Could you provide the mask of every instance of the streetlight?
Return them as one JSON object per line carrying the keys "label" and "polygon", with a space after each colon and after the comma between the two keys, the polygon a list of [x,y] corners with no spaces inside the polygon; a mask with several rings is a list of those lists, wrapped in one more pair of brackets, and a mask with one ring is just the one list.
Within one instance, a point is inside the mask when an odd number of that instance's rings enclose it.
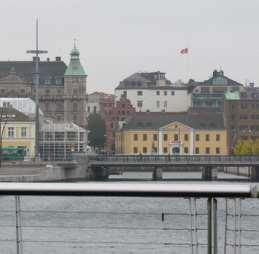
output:
{"label": "streetlight", "polygon": [[35,75],[35,79],[34,83],[36,87],[35,101],[36,103],[35,126],[35,156],[36,158],[40,158],[39,153],[39,63],[40,59],[39,58],[39,54],[44,54],[49,52],[45,50],[39,50],[38,43],[38,17],[36,20],[36,49],[34,50],[29,50],[25,53],[34,54],[35,54]]}

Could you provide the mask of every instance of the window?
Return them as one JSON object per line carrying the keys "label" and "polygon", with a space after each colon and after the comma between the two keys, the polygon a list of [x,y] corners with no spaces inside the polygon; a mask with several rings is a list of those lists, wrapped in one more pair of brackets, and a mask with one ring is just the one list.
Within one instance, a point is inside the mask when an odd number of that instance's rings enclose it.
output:
{"label": "window", "polygon": [[164,141],[167,141],[168,140],[168,136],[169,135],[165,134],[163,136]]}
{"label": "window", "polygon": [[167,153],[168,151],[167,147],[164,147],[163,150],[164,153]]}
{"label": "window", "polygon": [[26,127],[22,127],[21,130],[21,135],[22,137],[26,137],[27,133],[27,128]]}
{"label": "window", "polygon": [[14,127],[8,127],[8,137],[12,137],[10,138],[14,137]]}
{"label": "window", "polygon": [[90,112],[90,106],[87,107],[87,112]]}
{"label": "window", "polygon": [[157,153],[157,147],[152,147],[154,153]]}
{"label": "window", "polygon": [[174,96],[175,94],[175,92],[173,91],[171,91],[171,95]]}
{"label": "window", "polygon": [[216,147],[216,154],[220,154],[220,148],[218,147]]}
{"label": "window", "polygon": [[143,153],[146,154],[147,152],[147,147],[143,147]]}
{"label": "window", "polygon": [[206,147],[206,151],[205,149],[206,154],[210,154],[210,148],[208,147]]}
{"label": "window", "polygon": [[164,108],[167,108],[167,101],[164,101]]}
{"label": "window", "polygon": [[198,134],[196,134],[196,141],[200,141],[200,135]]}
{"label": "window", "polygon": [[188,141],[188,134],[185,134],[184,136],[184,140],[187,141]]}
{"label": "window", "polygon": [[138,134],[134,134],[134,141],[137,141],[138,139]]}
{"label": "window", "polygon": [[143,106],[143,102],[141,101],[137,101],[137,107],[141,108]]}
{"label": "window", "polygon": [[196,147],[195,150],[195,154],[199,154],[200,152],[199,147]]}
{"label": "window", "polygon": [[50,85],[51,83],[51,79],[52,78],[48,77],[44,80],[44,84],[46,85]]}
{"label": "window", "polygon": [[241,107],[242,109],[246,109],[247,107],[247,103],[241,103]]}
{"label": "window", "polygon": [[147,141],[147,134],[143,134],[143,141]]}
{"label": "window", "polygon": [[216,137],[216,141],[220,141],[220,134],[217,134]]}
{"label": "window", "polygon": [[157,134],[153,134],[153,140],[156,141],[157,141]]}
{"label": "window", "polygon": [[78,107],[77,103],[73,103],[73,112],[77,112],[78,111]]}
{"label": "window", "polygon": [[139,148],[135,147],[134,146],[133,151],[134,154],[138,153],[138,149]]}
{"label": "window", "polygon": [[209,134],[206,134],[205,139],[207,141],[211,140],[210,139],[210,138]]}
{"label": "window", "polygon": [[174,134],[174,141],[178,141],[178,137],[179,139],[178,135],[179,134]]}
{"label": "window", "polygon": [[127,91],[123,91],[123,96],[127,97],[125,96],[127,96]]}
{"label": "window", "polygon": [[164,95],[166,96],[167,95],[167,91],[164,91]]}
{"label": "window", "polygon": [[137,95],[140,96],[142,96],[143,95],[143,91],[137,91]]}
{"label": "window", "polygon": [[184,153],[187,154],[188,154],[188,147],[184,147]]}
{"label": "window", "polygon": [[95,105],[94,107],[94,113],[98,112],[97,111],[97,107]]}
{"label": "window", "polygon": [[247,120],[248,119],[248,115],[246,115],[242,114],[241,116],[240,114],[240,120]]}
{"label": "window", "polygon": [[160,91],[156,91],[156,95],[160,95]]}
{"label": "window", "polygon": [[156,105],[158,109],[160,106],[160,101],[156,101]]}
{"label": "window", "polygon": [[62,83],[62,78],[56,77],[55,81],[56,85],[61,85]]}

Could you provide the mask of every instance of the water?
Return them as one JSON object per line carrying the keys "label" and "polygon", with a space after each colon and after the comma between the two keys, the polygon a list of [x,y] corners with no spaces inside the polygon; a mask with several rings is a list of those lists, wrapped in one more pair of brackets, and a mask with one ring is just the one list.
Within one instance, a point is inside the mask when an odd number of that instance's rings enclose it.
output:
{"label": "water", "polygon": [[[190,214],[189,199],[173,198],[138,198],[96,197],[21,197],[23,254],[41,254],[45,253],[62,254],[101,254],[106,253],[123,254],[130,253],[153,254],[192,253],[189,244],[195,237],[195,231],[191,236],[190,229]],[[2,196],[0,200],[0,228],[1,254],[16,254],[15,235],[14,197]],[[207,216],[201,215],[197,217],[198,235],[198,253],[206,253],[206,238]],[[225,200],[219,199],[218,219],[219,231],[219,253],[223,253],[225,216]],[[242,204],[242,210],[244,214],[258,213],[259,203],[255,200],[244,200]],[[242,244],[257,244],[259,240],[259,233],[252,231],[242,233]],[[256,230],[259,226],[259,217],[242,217],[242,227]],[[199,214],[206,214],[206,199],[197,199],[197,209]],[[259,247],[242,247],[242,253],[259,253]],[[228,243],[233,243],[235,239],[234,231],[228,231]],[[229,229],[234,228],[234,216],[229,216],[228,223]],[[234,200],[229,201],[230,212],[234,214]],[[144,180],[150,178],[149,174],[143,174],[138,176]],[[136,175],[130,173],[124,177],[136,179]],[[234,248],[229,245],[227,253],[234,253]],[[162,213],[166,214],[162,222]],[[238,231],[235,236],[238,243]],[[173,175],[168,174],[169,178]]]}

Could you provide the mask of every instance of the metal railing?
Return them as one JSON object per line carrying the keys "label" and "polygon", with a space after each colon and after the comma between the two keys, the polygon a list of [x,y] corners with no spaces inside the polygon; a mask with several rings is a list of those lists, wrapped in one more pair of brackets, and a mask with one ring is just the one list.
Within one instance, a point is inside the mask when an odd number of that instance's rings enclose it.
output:
{"label": "metal railing", "polygon": [[194,163],[204,162],[227,163],[233,163],[231,162],[240,163],[258,163],[259,165],[259,156],[222,156],[200,155],[143,155],[139,154],[141,155],[103,155],[89,156],[89,159],[97,161],[116,162],[156,162],[154,161],[163,162],[179,162]]}
{"label": "metal railing", "polygon": [[[182,252],[194,254],[203,253],[219,253],[218,237],[217,230],[217,217],[219,213],[216,204],[219,197],[236,198],[248,198],[257,196],[255,186],[248,184],[230,184],[222,183],[218,184],[196,183],[157,184],[153,183],[39,183],[0,183],[0,194],[2,199],[0,205],[0,240],[2,253],[15,253],[19,254],[28,253],[83,253],[75,251],[79,249],[88,253],[123,253],[130,248],[134,253],[171,253],[173,249],[177,253]],[[130,197],[129,203],[131,206],[122,209],[121,204],[126,201],[121,197]],[[14,206],[7,204],[7,200],[12,198],[2,195],[14,195]],[[111,209],[116,203],[117,198],[120,198],[116,211]],[[105,201],[108,206],[103,210],[98,209]],[[152,210],[155,202],[158,202],[156,210]],[[226,246],[232,244],[227,237]],[[92,196],[84,202],[85,196]],[[74,196],[68,199],[63,196]],[[232,215],[228,209],[228,217]],[[231,229],[227,226],[226,233]],[[42,195],[59,197],[44,197]],[[113,198],[107,200],[108,196]],[[135,205],[133,210],[131,204]],[[89,210],[90,206],[94,210]]]}

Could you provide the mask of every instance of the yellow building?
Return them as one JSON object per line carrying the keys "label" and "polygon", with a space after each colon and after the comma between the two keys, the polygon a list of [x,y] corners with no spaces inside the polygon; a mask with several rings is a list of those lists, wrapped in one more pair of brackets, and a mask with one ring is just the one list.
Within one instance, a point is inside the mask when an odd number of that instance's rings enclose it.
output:
{"label": "yellow building", "polygon": [[220,114],[209,114],[205,113],[201,114],[187,113],[155,113],[147,112],[145,113],[136,113],[123,127],[120,131],[116,133],[116,153],[121,154],[157,154],[161,155],[166,154],[195,155],[227,155],[227,135],[224,126],[223,116]]}
{"label": "yellow building", "polygon": [[0,121],[2,137],[2,148],[9,147],[22,147],[26,148],[26,158],[33,158],[35,155],[35,121],[31,119],[26,115],[20,112],[13,108],[7,107],[3,108],[0,108]]}

